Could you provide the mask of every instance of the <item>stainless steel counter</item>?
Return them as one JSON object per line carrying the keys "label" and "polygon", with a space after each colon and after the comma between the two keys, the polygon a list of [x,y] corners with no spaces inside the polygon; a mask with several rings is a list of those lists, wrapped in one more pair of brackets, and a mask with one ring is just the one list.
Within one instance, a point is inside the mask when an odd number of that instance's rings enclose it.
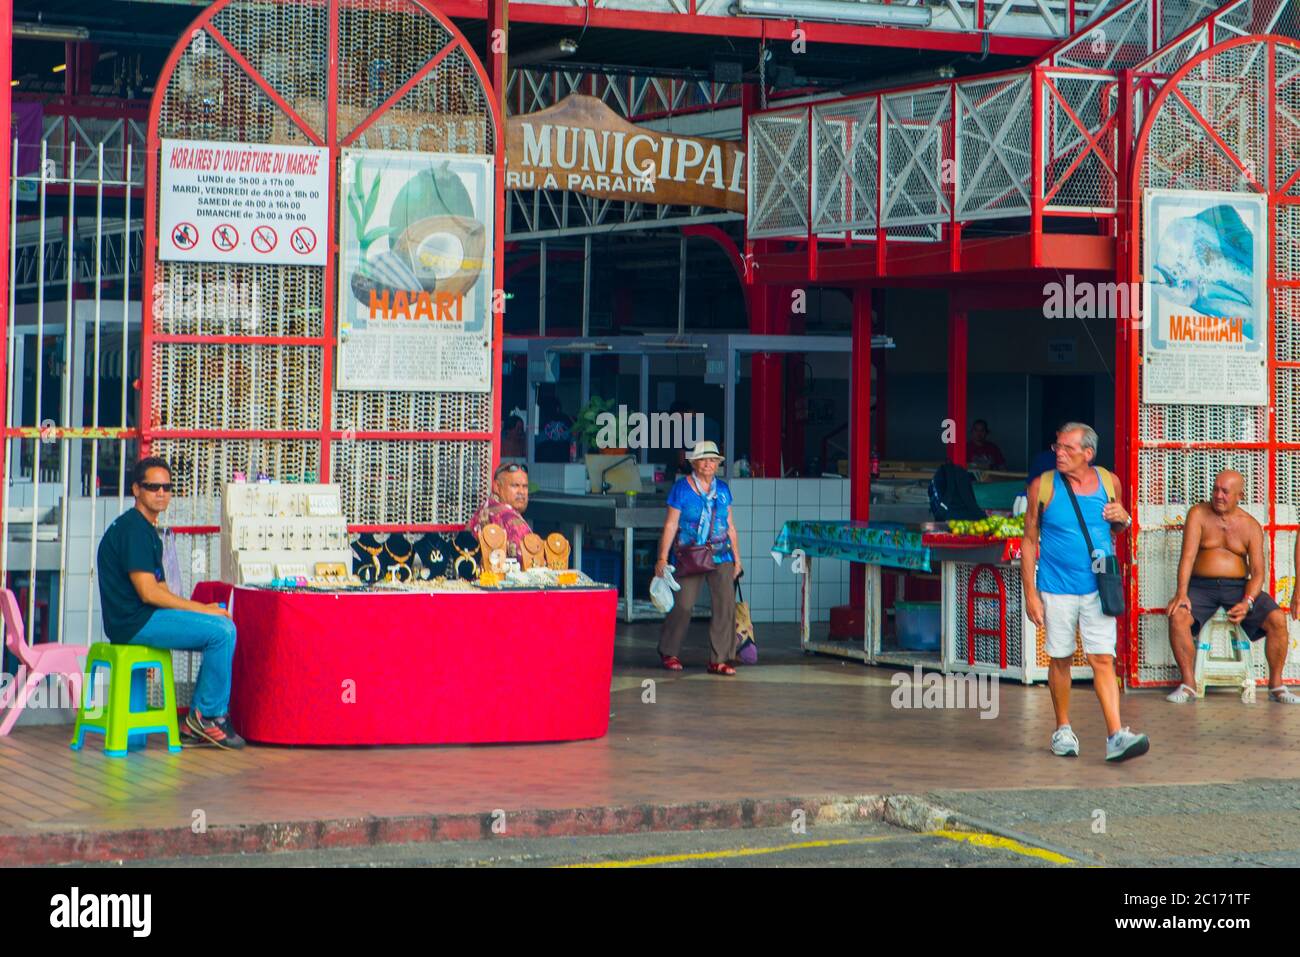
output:
{"label": "stainless steel counter", "polygon": [[584,531],[622,530],[623,534],[623,600],[625,621],[656,619],[664,617],[647,602],[636,602],[634,598],[633,575],[633,554],[635,529],[660,531],[666,518],[666,493],[641,493],[636,496],[636,506],[628,507],[625,493],[577,495],[554,492],[540,492],[530,496],[525,516],[530,523],[545,522],[571,527],[572,560],[575,568],[581,565]]}

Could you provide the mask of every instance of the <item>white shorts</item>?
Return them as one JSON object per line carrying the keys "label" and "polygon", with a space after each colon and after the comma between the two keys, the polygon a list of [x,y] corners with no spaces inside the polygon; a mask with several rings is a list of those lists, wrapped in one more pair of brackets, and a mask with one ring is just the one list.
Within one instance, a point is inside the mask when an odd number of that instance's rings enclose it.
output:
{"label": "white shorts", "polygon": [[1044,606],[1046,633],[1046,653],[1053,658],[1072,658],[1076,650],[1076,630],[1081,637],[1085,654],[1107,655],[1114,656],[1117,651],[1117,620],[1103,613],[1099,592],[1094,592],[1087,595],[1054,594],[1040,593]]}

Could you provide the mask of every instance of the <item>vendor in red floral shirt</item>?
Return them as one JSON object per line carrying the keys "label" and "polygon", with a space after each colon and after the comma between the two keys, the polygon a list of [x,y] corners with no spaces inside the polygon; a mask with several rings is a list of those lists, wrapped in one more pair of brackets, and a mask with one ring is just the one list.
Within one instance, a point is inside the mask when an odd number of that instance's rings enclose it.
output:
{"label": "vendor in red floral shirt", "polygon": [[523,539],[533,531],[521,514],[527,509],[529,494],[529,482],[527,466],[520,463],[502,463],[496,471],[488,499],[466,527],[477,536],[485,525],[493,523],[504,527],[507,537],[507,557],[519,558]]}
{"label": "vendor in red floral shirt", "polygon": [[967,467],[974,468],[1000,470],[1005,468],[1006,462],[1002,452],[999,447],[988,439],[990,432],[987,420],[977,419],[973,424],[967,450]]}

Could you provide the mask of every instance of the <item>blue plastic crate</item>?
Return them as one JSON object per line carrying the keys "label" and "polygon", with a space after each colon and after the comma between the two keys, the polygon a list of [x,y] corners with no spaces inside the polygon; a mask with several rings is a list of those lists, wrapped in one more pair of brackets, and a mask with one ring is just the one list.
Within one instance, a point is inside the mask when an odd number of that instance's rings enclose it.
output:
{"label": "blue plastic crate", "polygon": [[580,570],[596,582],[612,585],[621,591],[622,587],[623,561],[622,553],[615,550],[583,547]]}
{"label": "blue plastic crate", "polygon": [[894,606],[896,634],[900,648],[907,650],[924,651],[938,651],[940,643],[941,619],[940,602],[896,602]]}

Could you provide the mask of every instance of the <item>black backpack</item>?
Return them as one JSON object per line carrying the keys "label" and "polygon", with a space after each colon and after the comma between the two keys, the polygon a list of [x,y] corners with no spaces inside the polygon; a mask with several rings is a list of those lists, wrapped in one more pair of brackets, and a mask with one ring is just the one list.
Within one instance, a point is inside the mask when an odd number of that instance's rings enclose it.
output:
{"label": "black backpack", "polygon": [[929,496],[931,511],[936,521],[964,521],[984,519],[987,513],[978,506],[973,489],[974,479],[970,472],[963,467],[948,463],[939,467],[929,485]]}

